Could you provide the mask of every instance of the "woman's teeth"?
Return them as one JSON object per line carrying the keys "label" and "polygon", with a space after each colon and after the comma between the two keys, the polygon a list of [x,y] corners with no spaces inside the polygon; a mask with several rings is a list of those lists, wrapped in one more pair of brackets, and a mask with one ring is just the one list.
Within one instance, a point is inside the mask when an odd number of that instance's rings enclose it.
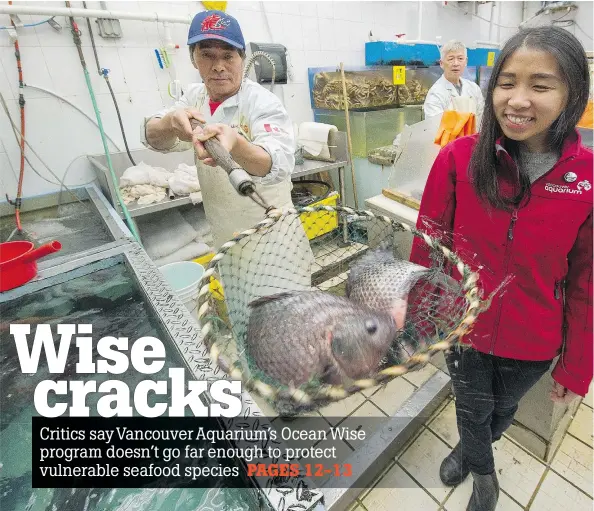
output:
{"label": "woman's teeth", "polygon": [[530,117],[521,117],[510,115],[506,115],[507,119],[511,121],[512,123],[520,125],[525,124],[533,119]]}

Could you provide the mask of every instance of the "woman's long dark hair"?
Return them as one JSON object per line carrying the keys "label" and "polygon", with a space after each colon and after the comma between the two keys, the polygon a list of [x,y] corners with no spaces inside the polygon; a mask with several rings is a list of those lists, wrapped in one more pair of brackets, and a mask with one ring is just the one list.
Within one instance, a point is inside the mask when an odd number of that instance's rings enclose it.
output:
{"label": "woman's long dark hair", "polygon": [[[550,127],[548,141],[552,150],[560,152],[565,139],[573,133],[587,105],[589,90],[589,71],[587,57],[583,47],[577,38],[564,29],[553,26],[546,26],[522,30],[507,41],[494,66],[488,87],[480,134],[472,155],[469,167],[470,176],[476,193],[484,201],[496,208],[507,210],[519,203],[530,191],[530,181],[524,172],[520,172],[520,188],[515,197],[505,197],[501,195],[497,178],[496,141],[503,133],[496,118],[493,103],[493,94],[499,75],[506,60],[521,47],[525,47],[545,52],[555,57],[568,90],[568,102],[566,107]],[[516,160],[518,156],[518,144],[506,140],[506,148]]]}

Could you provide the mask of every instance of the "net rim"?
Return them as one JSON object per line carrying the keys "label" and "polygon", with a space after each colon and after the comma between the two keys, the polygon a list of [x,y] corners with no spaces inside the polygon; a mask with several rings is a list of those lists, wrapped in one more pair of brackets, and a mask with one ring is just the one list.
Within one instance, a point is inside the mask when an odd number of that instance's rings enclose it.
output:
{"label": "net rim", "polygon": [[[200,282],[200,290],[198,296],[198,314],[203,340],[213,363],[233,380],[242,382],[244,388],[260,397],[273,402],[282,400],[298,407],[311,407],[319,403],[324,405],[347,398],[357,392],[377,386],[425,365],[435,354],[449,350],[471,330],[486,301],[480,300],[479,273],[473,270],[453,251],[444,246],[436,239],[410,225],[395,220],[383,215],[377,215],[368,210],[359,210],[343,206],[316,205],[312,206],[295,207],[285,210],[273,209],[267,213],[265,218],[252,227],[243,231],[222,245],[208,264]],[[462,277],[461,283],[466,303],[465,314],[443,339],[414,353],[406,362],[382,369],[372,378],[356,380],[350,386],[325,384],[315,388],[315,393],[309,392],[302,387],[289,387],[280,384],[276,387],[255,377],[247,377],[235,361],[231,361],[221,354],[216,342],[213,317],[218,317],[210,305],[209,297],[215,297],[210,285],[210,279],[214,274],[218,263],[231,248],[246,238],[265,231],[284,218],[319,211],[342,213],[352,216],[356,216],[355,220],[379,220],[399,231],[406,231],[421,239],[432,249],[441,251],[445,258],[455,267]]]}

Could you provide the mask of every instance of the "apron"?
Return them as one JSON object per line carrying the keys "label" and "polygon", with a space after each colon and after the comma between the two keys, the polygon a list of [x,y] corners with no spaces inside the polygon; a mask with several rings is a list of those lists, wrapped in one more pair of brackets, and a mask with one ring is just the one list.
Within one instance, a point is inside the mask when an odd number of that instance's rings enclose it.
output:
{"label": "apron", "polygon": [[[196,158],[195,159],[206,218],[210,224],[213,237],[214,247],[217,251],[220,246],[234,237],[236,233],[250,228],[265,218],[265,213],[262,207],[258,205],[248,197],[240,196],[231,184],[227,173],[222,167],[212,167],[205,164]],[[268,204],[285,211],[293,207],[291,196],[292,182],[290,180],[270,185],[255,184],[258,192]],[[236,126],[239,134],[245,138],[248,142],[252,142],[251,138],[240,128],[239,117],[240,108],[238,103],[237,110],[230,126]],[[206,95],[204,90],[197,101],[197,108],[202,111]]]}
{"label": "apron", "polygon": [[[311,289],[312,266],[315,260],[299,215],[291,215],[278,221],[263,234],[255,234],[243,240],[229,250],[218,264],[218,271],[224,291],[227,311],[239,349],[243,352],[249,314],[249,303],[256,298],[286,291],[297,291]],[[251,228],[265,218],[265,210],[247,197],[240,196],[230,183],[227,172],[221,167],[210,167],[195,158],[206,218],[211,227],[215,249],[233,238],[236,233]],[[284,211],[294,207],[291,198],[291,180],[271,185],[256,184],[257,190],[268,204]],[[251,142],[250,137],[241,129],[239,120],[240,104],[231,125],[236,126],[239,133]],[[204,90],[196,103],[201,112],[206,95]],[[234,351],[230,345],[228,353]]]}

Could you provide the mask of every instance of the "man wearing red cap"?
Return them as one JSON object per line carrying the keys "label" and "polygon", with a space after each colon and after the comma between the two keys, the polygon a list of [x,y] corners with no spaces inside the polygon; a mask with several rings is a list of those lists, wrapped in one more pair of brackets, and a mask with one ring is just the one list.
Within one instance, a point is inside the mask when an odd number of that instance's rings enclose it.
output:
{"label": "man wearing red cap", "polygon": [[[215,164],[202,143],[209,138],[215,136],[232,156],[252,177],[260,194],[268,204],[284,209],[292,207],[290,178],[295,162],[295,143],[292,124],[284,107],[277,97],[260,85],[248,79],[242,79],[245,55],[245,44],[241,29],[236,19],[223,12],[210,10],[196,15],[189,29],[188,41],[191,61],[198,70],[203,83],[190,84],[183,97],[174,106],[145,119],[142,131],[144,146],[162,152],[196,150],[196,163],[206,216],[211,226],[216,249],[234,237],[235,233],[252,227],[264,218],[264,210],[250,199],[239,195],[230,183],[226,172]],[[192,130],[190,123],[191,118],[208,124],[207,129],[196,128]]]}

